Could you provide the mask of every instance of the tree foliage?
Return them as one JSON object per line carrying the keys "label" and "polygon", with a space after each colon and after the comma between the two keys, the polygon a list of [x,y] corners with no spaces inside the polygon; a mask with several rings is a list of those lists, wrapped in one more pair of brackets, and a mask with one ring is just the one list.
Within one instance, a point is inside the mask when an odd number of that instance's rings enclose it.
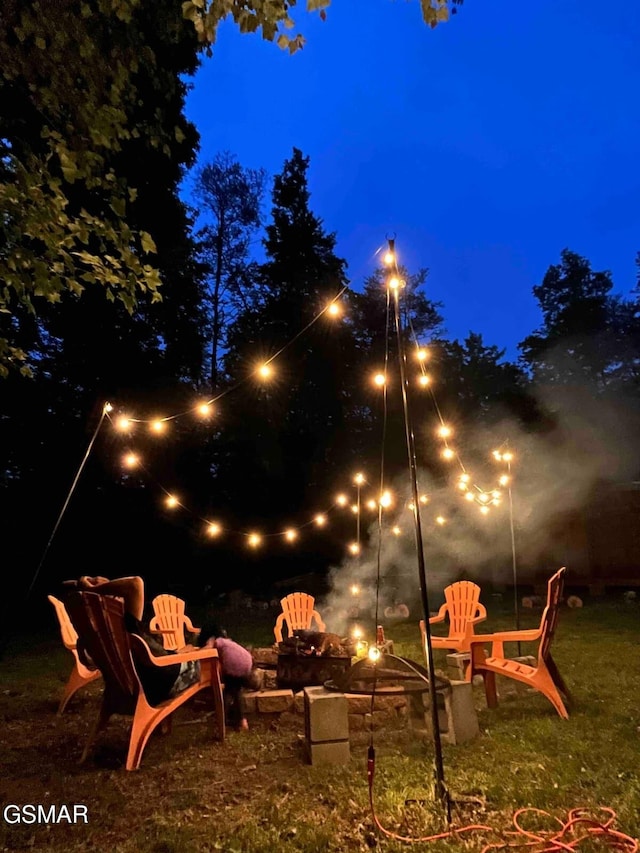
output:
{"label": "tree foliage", "polygon": [[262,213],[261,209],[266,179],[266,170],[245,168],[228,152],[222,152],[197,171],[194,196],[201,204],[200,212],[207,222],[199,234],[202,254],[207,262],[209,270],[208,298],[210,303],[210,380],[212,391],[217,385],[220,350],[224,343],[223,328],[231,322],[241,309],[247,307],[252,297],[251,288],[255,274],[255,265],[250,262],[250,245],[252,236],[261,224]]}
{"label": "tree foliage", "polygon": [[[245,392],[229,400],[233,421],[226,450],[237,478],[237,465],[247,466],[246,474],[256,484],[253,493],[271,511],[276,500],[291,508],[298,506],[314,484],[326,481],[337,464],[337,445],[344,440],[348,417],[350,366],[354,360],[354,344],[351,329],[324,316],[301,334],[326,304],[339,295],[346,285],[345,262],[335,254],[335,235],[325,232],[321,220],[310,210],[307,180],[308,159],[296,148],[274,181],[272,217],[264,241],[267,258],[259,271],[261,302],[242,313],[229,329],[226,368],[231,382],[248,381]],[[274,381],[260,389],[249,372],[259,363],[284,349],[276,362]]]}
{"label": "tree foliage", "polygon": [[565,248],[561,254],[561,263],[549,267],[541,284],[535,286],[533,291],[542,311],[543,325],[519,345],[524,365],[530,369],[535,380],[548,385],[588,385],[598,394],[611,386],[625,383],[636,375],[637,356],[630,348],[629,333],[633,327],[634,306],[628,301],[612,293],[613,283],[609,271],[593,272],[589,260]]}
{"label": "tree foliage", "polygon": [[[294,53],[305,45],[305,39],[301,32],[292,37],[289,32],[297,25],[291,13],[297,4],[297,0],[245,0],[241,3],[236,0],[186,0],[182,5],[183,13],[187,19],[193,21],[199,40],[210,49],[215,42],[218,26],[223,19],[230,16],[242,33],[252,33],[260,31],[264,40],[277,43],[279,47]],[[448,20],[450,11],[454,14],[464,0],[419,0],[423,19],[429,26],[434,27]],[[306,12],[318,12],[323,21],[327,18],[326,9],[331,5],[331,0],[306,0]]]}

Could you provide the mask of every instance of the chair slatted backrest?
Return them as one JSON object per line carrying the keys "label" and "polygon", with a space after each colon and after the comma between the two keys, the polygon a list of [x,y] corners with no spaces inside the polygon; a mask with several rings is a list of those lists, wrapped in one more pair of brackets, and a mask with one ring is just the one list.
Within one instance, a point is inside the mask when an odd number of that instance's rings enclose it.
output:
{"label": "chair slatted backrest", "polygon": [[448,610],[450,626],[449,633],[453,636],[464,634],[468,621],[478,615],[481,589],[478,585],[470,581],[459,581],[445,588],[444,592]]}
{"label": "chair slatted backrest", "polygon": [[[90,656],[93,662],[102,673],[106,687],[120,706],[133,708],[141,687],[132,662],[130,638],[124,623],[124,601],[120,598],[88,592],[76,592],[69,596],[67,607],[72,622],[78,634],[78,646]],[[132,713],[124,709],[121,713]]]}
{"label": "chair slatted backrest", "polygon": [[548,592],[547,603],[541,621],[542,634],[539,649],[539,659],[546,662],[548,658],[550,646],[556,629],[559,612],[559,606],[562,598],[566,569],[566,567],[562,567],[548,580]]}
{"label": "chair slatted backrest", "polygon": [[76,647],[78,635],[71,622],[67,611],[63,602],[51,595],[47,595],[48,599],[54,607],[58,620],[62,641],[66,648],[74,651]]}
{"label": "chair slatted backrest", "polygon": [[310,626],[314,609],[315,601],[314,597],[306,593],[297,592],[289,595],[281,600],[281,604],[290,633],[297,630],[308,629]]}
{"label": "chair slatted backrest", "polygon": [[[185,644],[184,628],[185,624],[185,601],[175,596],[168,594],[162,594],[153,599],[152,604],[154,611],[154,617],[149,625],[152,631],[158,628],[163,628],[163,648],[174,650],[181,649]],[[172,633],[164,633],[168,630]]]}

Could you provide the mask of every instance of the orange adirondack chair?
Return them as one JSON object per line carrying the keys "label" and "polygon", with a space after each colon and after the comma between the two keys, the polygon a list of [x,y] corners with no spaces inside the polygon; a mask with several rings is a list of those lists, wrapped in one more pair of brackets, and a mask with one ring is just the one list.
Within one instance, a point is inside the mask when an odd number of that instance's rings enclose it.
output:
{"label": "orange adirondack chair", "polygon": [[74,665],[64,689],[62,697],[57,711],[57,715],[62,715],[70,699],[80,688],[101,677],[99,669],[87,667],[80,661],[77,650],[77,634],[70,620],[63,602],[51,595],[47,595],[48,599],[54,607],[58,620],[62,641],[66,648],[72,653],[74,660]]}
{"label": "orange adirondack chair", "polygon": [[[102,671],[105,684],[101,709],[81,758],[81,763],[85,760],[97,734],[104,728],[113,714],[131,715],[133,719],[126,763],[126,770],[138,769],[149,737],[158,725],[199,691],[210,688],[213,693],[216,725],[219,739],[224,741],[225,723],[218,654],[215,649],[189,651],[188,653],[154,657],[144,639],[127,631],[124,622],[123,599],[89,592],[77,592],[70,595],[67,607],[72,622],[78,633],[79,655],[89,654]],[[134,660],[141,665],[161,667],[199,659],[201,670],[200,681],[175,696],[154,706],[149,703],[135,668]]]}
{"label": "orange adirondack chair", "polygon": [[152,603],[154,614],[150,622],[149,629],[151,633],[156,633],[161,635],[164,648],[170,650],[182,649],[185,645],[185,627],[190,633],[199,634],[201,629],[194,627],[190,619],[185,613],[185,602],[181,599],[169,594],[162,594],[153,599]]}
{"label": "orange adirondack chair", "polygon": [[[486,619],[486,608],[479,602],[480,586],[470,581],[458,581],[446,587],[444,591],[445,597],[445,603],[441,606],[437,615],[429,619],[429,625],[444,622],[447,615],[449,619],[449,633],[447,638],[431,634],[431,644],[433,649],[453,649],[459,652],[468,652],[470,640],[474,635],[474,625]],[[420,620],[420,625],[423,647],[426,655],[426,633],[424,620]]]}
{"label": "orange adirondack chair", "polygon": [[[476,673],[483,676],[488,707],[497,707],[497,697],[495,685],[495,673],[524,683],[540,692],[547,697],[561,717],[568,720],[568,714],[565,705],[571,703],[571,695],[550,653],[550,648],[556,627],[566,568],[562,567],[549,579],[547,602],[538,628],[530,630],[510,631],[477,636],[471,640],[471,664],[467,673],[467,679],[471,680]],[[539,640],[537,666],[532,666],[504,657],[504,642],[529,642]],[[492,642],[491,654],[487,657],[483,645]]]}
{"label": "orange adirondack chair", "polygon": [[318,611],[314,609],[315,603],[314,597],[305,593],[296,592],[285,597],[280,601],[283,611],[277,618],[274,630],[276,642],[283,642],[283,626],[285,622],[288,630],[288,636],[292,636],[295,631],[309,629],[314,619],[317,626],[317,631],[325,632],[325,625]]}

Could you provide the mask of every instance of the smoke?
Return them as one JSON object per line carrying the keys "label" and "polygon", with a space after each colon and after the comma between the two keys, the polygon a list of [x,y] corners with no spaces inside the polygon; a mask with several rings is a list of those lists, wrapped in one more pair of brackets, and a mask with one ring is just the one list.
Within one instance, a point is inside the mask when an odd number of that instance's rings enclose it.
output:
{"label": "smoke", "polygon": [[[415,427],[418,458],[433,458],[439,474],[418,471],[418,493],[429,501],[419,503],[430,610],[442,604],[444,586],[458,579],[471,579],[482,585],[513,583],[512,520],[518,583],[540,582],[563,564],[575,573],[588,572],[588,555],[583,526],[575,520],[600,491],[604,494],[611,485],[637,478],[640,463],[638,402],[611,395],[595,397],[592,385],[575,381],[570,386],[537,388],[537,403],[545,415],[543,426],[532,432],[511,417],[505,417],[490,427],[458,428],[450,444],[457,448],[473,483],[488,491],[500,489],[500,503],[483,516],[478,503],[467,501],[458,485],[461,469],[455,460],[447,470],[437,459],[442,446],[433,435],[433,424]],[[422,610],[413,511],[407,507],[412,498],[408,474],[387,486],[394,494],[394,504],[378,518],[378,511],[362,515],[361,554],[330,570],[330,590],[322,606],[333,629],[342,634],[358,620],[385,622],[385,612],[399,603],[406,604],[417,619]],[[507,446],[514,454],[511,470],[511,505],[508,487],[498,486],[498,477],[508,474],[507,463],[494,460],[492,450]]]}

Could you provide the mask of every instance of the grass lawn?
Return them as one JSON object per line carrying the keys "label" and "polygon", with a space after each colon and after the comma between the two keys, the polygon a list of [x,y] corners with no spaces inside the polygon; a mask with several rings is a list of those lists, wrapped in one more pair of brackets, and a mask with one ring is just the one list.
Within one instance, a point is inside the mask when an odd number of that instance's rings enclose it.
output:
{"label": "grass lawn", "polygon": [[[85,765],[76,763],[98,708],[100,680],[76,694],[63,718],[55,715],[59,695],[70,669],[71,657],[52,630],[50,637],[15,639],[3,660],[0,696],[0,797],[1,803],[86,804],[89,824],[49,826],[0,823],[0,851],[121,851],[125,853],[184,853],[214,851],[246,853],[396,850],[480,850],[493,836],[477,833],[430,844],[406,845],[375,833],[368,805],[366,758],[369,735],[353,735],[348,766],[316,769],[304,764],[301,721],[271,722],[264,716],[253,719],[249,733],[230,732],[224,745],[212,740],[206,707],[186,707],[177,712],[171,736],[155,734],[146,749],[140,771],[128,773],[122,768],[127,746],[127,720],[114,718]],[[482,687],[474,687],[482,735],[470,745],[444,745],[445,780],[453,798],[461,797],[454,811],[454,825],[483,822],[502,832],[510,829],[514,810],[528,805],[544,809],[563,819],[572,808],[608,806],[617,811],[617,828],[633,837],[640,837],[640,605],[603,600],[575,610],[562,609],[552,654],[576,701],[568,723],[562,720],[542,695],[518,695],[504,700],[496,711],[486,709]],[[380,821],[395,832],[414,835],[435,833],[445,828],[440,810],[432,801],[433,757],[431,743],[409,729],[374,733],[377,756],[375,802]],[[273,613],[249,623],[245,615],[221,614],[231,636],[245,643],[268,644],[272,639]],[[421,661],[417,619],[385,628],[400,654]],[[511,615],[495,611],[480,628],[486,631],[511,627]],[[535,627],[540,613],[524,612],[521,627]],[[436,661],[443,665],[444,655],[436,652]]]}

